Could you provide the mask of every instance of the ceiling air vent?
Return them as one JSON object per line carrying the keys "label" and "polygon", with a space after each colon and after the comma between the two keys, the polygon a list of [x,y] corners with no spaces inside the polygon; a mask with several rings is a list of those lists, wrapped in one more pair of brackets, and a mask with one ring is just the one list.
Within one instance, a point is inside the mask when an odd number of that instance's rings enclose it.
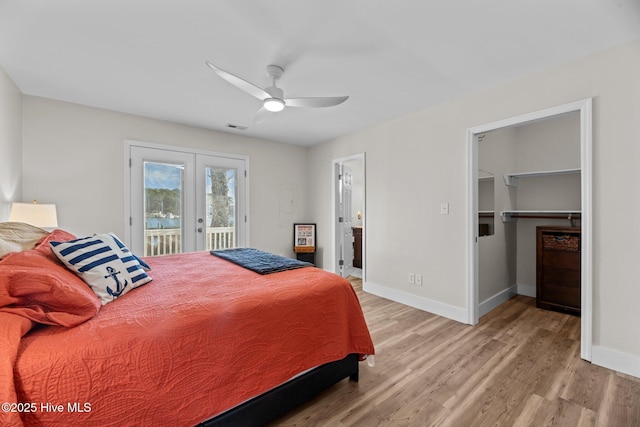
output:
{"label": "ceiling air vent", "polygon": [[228,123],[227,126],[229,128],[241,130],[243,130],[243,131],[247,129],[247,126],[236,125],[234,124]]}

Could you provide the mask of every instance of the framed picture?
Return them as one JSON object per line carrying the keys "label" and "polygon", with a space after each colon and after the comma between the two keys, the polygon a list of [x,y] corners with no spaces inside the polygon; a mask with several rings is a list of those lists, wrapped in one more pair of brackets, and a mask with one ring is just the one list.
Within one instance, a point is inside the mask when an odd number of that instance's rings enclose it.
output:
{"label": "framed picture", "polygon": [[316,223],[294,223],[294,248],[295,252],[315,252],[316,238]]}

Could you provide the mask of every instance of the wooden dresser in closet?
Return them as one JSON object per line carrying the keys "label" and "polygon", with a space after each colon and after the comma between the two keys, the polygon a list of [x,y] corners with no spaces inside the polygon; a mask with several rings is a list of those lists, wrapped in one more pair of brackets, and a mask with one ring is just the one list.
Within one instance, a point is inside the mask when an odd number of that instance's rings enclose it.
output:
{"label": "wooden dresser in closet", "polygon": [[362,234],[363,230],[362,226],[357,226],[352,228],[354,240],[353,245],[354,250],[353,267],[358,268],[362,268]]}
{"label": "wooden dresser in closet", "polygon": [[581,232],[580,227],[563,227],[537,226],[536,231],[537,238],[536,289],[536,306],[539,308],[556,310],[579,315],[581,310]]}

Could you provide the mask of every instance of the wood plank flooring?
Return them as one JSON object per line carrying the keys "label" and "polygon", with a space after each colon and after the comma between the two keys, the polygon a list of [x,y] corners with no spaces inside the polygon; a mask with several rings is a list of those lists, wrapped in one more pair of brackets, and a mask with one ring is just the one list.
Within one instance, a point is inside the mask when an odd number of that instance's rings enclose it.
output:
{"label": "wood plank flooring", "polygon": [[359,383],[343,380],[310,402],[272,424],[271,427],[312,426],[611,426],[640,426],[640,379],[625,375],[593,365],[579,358],[580,318],[569,315],[537,309],[533,298],[516,296],[482,318],[478,326],[471,327],[362,292],[360,279],[353,279],[352,283],[358,294],[376,348],[375,367],[361,363]]}

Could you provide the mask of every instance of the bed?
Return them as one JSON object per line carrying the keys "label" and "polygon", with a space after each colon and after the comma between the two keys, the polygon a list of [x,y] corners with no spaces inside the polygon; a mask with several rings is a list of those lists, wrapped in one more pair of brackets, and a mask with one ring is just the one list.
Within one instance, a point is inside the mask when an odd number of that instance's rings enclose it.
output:
{"label": "bed", "polygon": [[359,363],[375,351],[355,291],[345,279],[311,266],[262,275],[205,252],[145,258],[139,261],[148,264],[150,281],[105,304],[91,288],[52,254],[50,242],[71,240],[74,236],[59,229],[42,237],[33,249],[10,253],[0,260],[0,401],[8,403],[0,414],[0,425],[99,425],[103,426],[150,425],[263,425],[327,387],[347,377],[357,381]]}

